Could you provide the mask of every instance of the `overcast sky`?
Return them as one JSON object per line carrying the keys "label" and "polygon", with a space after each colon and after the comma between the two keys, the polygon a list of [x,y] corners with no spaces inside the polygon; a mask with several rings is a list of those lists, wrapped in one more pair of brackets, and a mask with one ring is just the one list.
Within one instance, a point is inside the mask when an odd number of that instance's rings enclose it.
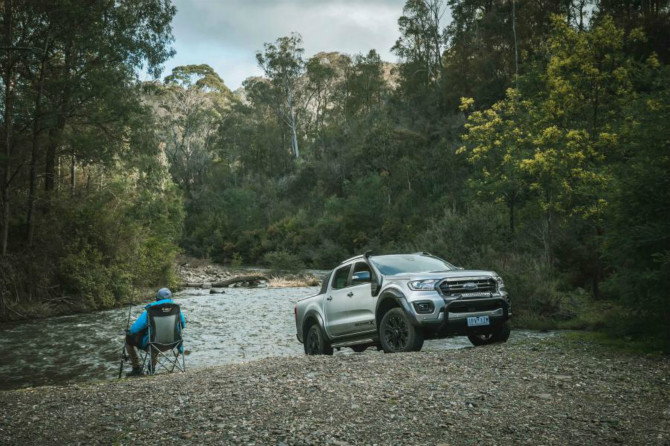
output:
{"label": "overcast sky", "polygon": [[375,49],[385,61],[396,62],[396,57],[389,51],[399,36],[397,23],[406,0],[172,0],[178,10],[173,21],[174,48],[178,53],[165,64],[163,76],[168,75],[175,66],[206,63],[213,67],[222,78],[228,87],[235,91],[247,77],[261,74],[255,59],[256,51],[263,51],[263,44],[294,32],[302,34],[306,57],[321,51],[337,51],[353,55]]}

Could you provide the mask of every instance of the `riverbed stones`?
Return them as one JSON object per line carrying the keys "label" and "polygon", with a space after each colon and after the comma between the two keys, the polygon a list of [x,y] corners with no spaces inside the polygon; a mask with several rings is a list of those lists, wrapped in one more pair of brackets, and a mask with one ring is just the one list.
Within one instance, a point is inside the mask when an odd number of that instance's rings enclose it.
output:
{"label": "riverbed stones", "polygon": [[618,443],[637,445],[661,445],[670,443],[670,421],[666,416],[670,399],[670,359],[610,352],[594,345],[558,338],[457,350],[389,355],[370,351],[360,355],[276,358],[144,378],[0,392],[0,441],[3,445],[46,444],[155,444],[172,441],[189,444],[220,444],[311,445],[315,444],[448,445],[484,444],[607,445]]}

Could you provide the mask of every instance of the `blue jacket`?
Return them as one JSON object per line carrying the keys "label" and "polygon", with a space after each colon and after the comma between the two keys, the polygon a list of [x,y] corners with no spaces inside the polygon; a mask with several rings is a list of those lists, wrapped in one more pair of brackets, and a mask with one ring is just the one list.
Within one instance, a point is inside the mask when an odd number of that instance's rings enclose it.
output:
{"label": "blue jacket", "polygon": [[[147,313],[146,309],[152,306],[165,304],[168,303],[175,303],[170,299],[165,299],[154,302],[148,304],[144,307],[145,309],[142,313],[136,320],[133,324],[130,329],[130,334],[136,334],[142,332],[143,330],[147,332],[144,336],[141,344],[139,348],[145,349],[148,338],[148,332],[147,328],[148,324],[147,317]],[[181,322],[181,327],[179,328],[184,328],[186,324],[183,314],[180,310]]]}

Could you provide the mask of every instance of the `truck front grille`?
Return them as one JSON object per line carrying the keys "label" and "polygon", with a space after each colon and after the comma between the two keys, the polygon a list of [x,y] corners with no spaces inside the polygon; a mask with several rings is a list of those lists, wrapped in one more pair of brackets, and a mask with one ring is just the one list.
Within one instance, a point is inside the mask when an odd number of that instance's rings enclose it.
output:
{"label": "truck front grille", "polygon": [[497,291],[497,288],[495,280],[491,278],[460,278],[456,279],[446,279],[440,283],[438,288],[443,295],[448,296],[457,296],[462,294],[477,293],[493,293]]}
{"label": "truck front grille", "polygon": [[503,307],[499,301],[491,302],[490,301],[479,303],[475,301],[460,301],[449,306],[449,313],[468,313],[489,311],[493,311]]}

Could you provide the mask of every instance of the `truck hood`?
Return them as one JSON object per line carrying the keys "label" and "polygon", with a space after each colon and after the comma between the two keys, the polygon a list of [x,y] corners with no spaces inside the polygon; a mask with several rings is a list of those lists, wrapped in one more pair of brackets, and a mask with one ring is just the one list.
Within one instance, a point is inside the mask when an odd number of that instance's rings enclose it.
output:
{"label": "truck hood", "polygon": [[456,279],[460,278],[481,277],[494,277],[498,275],[494,271],[476,270],[455,270],[451,271],[434,272],[416,273],[401,273],[394,275],[383,276],[389,280],[415,280],[438,279],[451,278]]}

